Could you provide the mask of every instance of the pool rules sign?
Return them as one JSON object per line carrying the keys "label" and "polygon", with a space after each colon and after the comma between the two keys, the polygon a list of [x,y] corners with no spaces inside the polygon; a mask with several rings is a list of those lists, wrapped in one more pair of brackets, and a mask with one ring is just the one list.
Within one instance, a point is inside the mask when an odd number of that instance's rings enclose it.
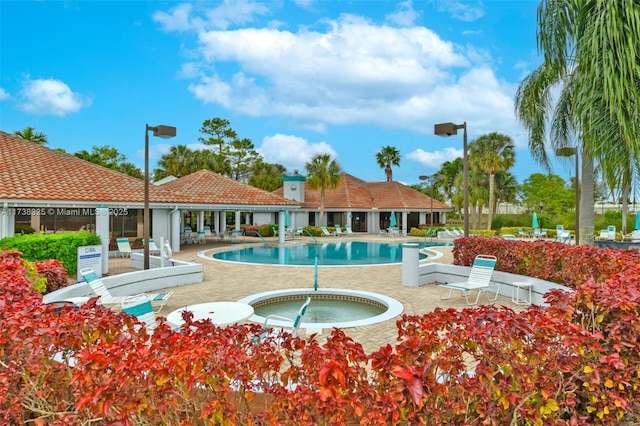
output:
{"label": "pool rules sign", "polygon": [[83,282],[83,279],[79,271],[85,268],[91,268],[100,278],[102,275],[102,245],[92,245],[90,246],[82,246],[78,247],[77,264],[77,282]]}

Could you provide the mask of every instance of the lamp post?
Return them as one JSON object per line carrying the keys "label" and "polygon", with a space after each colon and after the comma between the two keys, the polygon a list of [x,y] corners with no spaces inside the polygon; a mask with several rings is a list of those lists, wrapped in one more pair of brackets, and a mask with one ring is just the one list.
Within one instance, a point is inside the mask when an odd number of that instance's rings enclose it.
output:
{"label": "lamp post", "polygon": [[464,237],[469,237],[469,200],[468,177],[469,172],[467,142],[467,130],[466,121],[462,124],[456,124],[450,122],[446,123],[434,124],[434,134],[440,136],[446,136],[457,135],[458,130],[463,129],[463,197],[464,227]]}
{"label": "lamp post", "polygon": [[575,156],[575,228],[575,244],[579,245],[580,241],[579,236],[579,208],[580,204],[579,185],[579,162],[578,151],[577,147],[564,147],[562,148],[558,148],[555,152],[557,156],[566,157]]}
{"label": "lamp post", "polygon": [[160,125],[153,127],[147,124],[145,131],[145,154],[144,199],[143,228],[144,249],[143,260],[143,265],[145,270],[149,269],[149,258],[150,222],[149,199],[149,131],[153,131],[153,136],[162,138],[164,139],[176,136],[176,128],[171,126]]}
{"label": "lamp post", "polygon": [[435,194],[435,181],[440,180],[442,180],[445,176],[441,174],[434,174],[436,175],[427,176],[423,175],[419,176],[419,179],[424,181],[425,180],[429,180],[431,188],[431,197],[430,206],[430,227],[433,228],[433,201]]}

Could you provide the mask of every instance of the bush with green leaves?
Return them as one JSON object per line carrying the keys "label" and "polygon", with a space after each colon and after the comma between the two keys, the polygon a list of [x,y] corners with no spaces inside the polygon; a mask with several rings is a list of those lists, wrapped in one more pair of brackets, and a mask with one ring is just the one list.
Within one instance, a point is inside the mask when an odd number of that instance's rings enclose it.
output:
{"label": "bush with green leaves", "polygon": [[[78,247],[84,246],[101,245],[100,237],[94,233],[86,232],[78,232],[76,233],[48,234],[37,234],[17,235],[0,240],[0,249],[12,249],[20,251],[24,259],[31,261],[57,259],[63,264],[67,272],[72,275],[76,274],[77,270]],[[106,256],[109,253],[102,253]]]}

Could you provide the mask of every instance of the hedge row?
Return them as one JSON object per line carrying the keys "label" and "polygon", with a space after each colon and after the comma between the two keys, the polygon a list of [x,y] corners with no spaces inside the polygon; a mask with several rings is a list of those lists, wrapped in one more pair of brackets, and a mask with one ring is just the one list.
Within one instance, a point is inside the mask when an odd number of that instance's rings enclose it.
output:
{"label": "hedge row", "polygon": [[[271,334],[262,339],[259,323],[217,328],[209,322],[194,323],[188,313],[182,330],[173,332],[162,319],[152,336],[132,317],[96,306],[94,301],[79,309],[67,308],[58,313],[50,306],[43,305],[40,294],[29,289],[31,283],[24,273],[22,259],[14,253],[0,253],[0,410],[0,417],[10,424],[86,424],[259,425],[440,425],[445,424],[468,425],[614,425],[631,413],[637,413],[640,394],[640,269],[623,257],[634,254],[622,252],[607,260],[604,252],[601,262],[625,264],[625,271],[587,280],[569,292],[554,291],[547,296],[550,308],[534,307],[519,313],[505,307],[485,306],[461,310],[441,309],[422,315],[403,316],[397,321],[398,341],[369,354],[340,330],[334,329],[323,345],[314,335],[307,339],[293,338],[289,333]],[[475,238],[456,241],[456,262],[465,263],[477,253],[517,250],[512,241],[482,239],[489,244],[483,248]],[[529,243],[529,252],[544,250],[555,257],[560,247]],[[502,260],[503,269],[520,266],[511,260]],[[539,253],[532,261],[554,262]]]}

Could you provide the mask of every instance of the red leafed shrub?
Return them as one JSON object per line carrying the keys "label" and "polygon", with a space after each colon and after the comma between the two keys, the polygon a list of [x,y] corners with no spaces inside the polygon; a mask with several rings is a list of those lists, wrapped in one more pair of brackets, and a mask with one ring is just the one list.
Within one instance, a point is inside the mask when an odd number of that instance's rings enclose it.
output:
{"label": "red leafed shrub", "polygon": [[[615,425],[629,413],[638,413],[640,394],[640,267],[621,257],[610,261],[623,266],[624,272],[584,282],[571,292],[553,291],[546,296],[550,307],[533,307],[518,313],[506,307],[486,306],[466,310],[441,309],[422,315],[404,315],[397,321],[398,341],[368,354],[341,330],[335,329],[322,345],[317,338],[300,339],[288,333],[271,333],[264,337],[259,323],[216,328],[211,322],[194,322],[192,315],[185,314],[185,324],[180,331],[171,330],[162,317],[152,336],[131,316],[102,308],[93,301],[80,308],[66,307],[59,312],[42,303],[42,296],[32,289],[16,254],[0,253],[0,418],[8,424],[108,424],[129,425],[152,424],[189,425],[415,425]],[[497,249],[490,238],[491,244],[484,251],[480,245],[466,246],[472,259],[472,249],[484,253]],[[534,246],[555,253],[562,248],[551,245]],[[597,258],[580,250],[573,259]],[[529,259],[540,259],[529,246]],[[518,258],[505,256],[507,265]],[[529,271],[538,266],[527,264]],[[512,247],[517,254],[522,247]]]}
{"label": "red leafed shrub", "polygon": [[496,270],[533,277],[562,284],[570,288],[575,288],[591,279],[600,282],[619,273],[633,268],[640,263],[640,252],[636,250],[618,250],[607,248],[600,248],[589,246],[575,246],[556,242],[540,240],[531,241],[509,240],[498,238],[472,238],[458,238],[453,250],[454,264],[461,265],[471,265],[476,255],[481,254],[495,255],[497,259]]}
{"label": "red leafed shrub", "polygon": [[66,269],[60,261],[56,259],[52,259],[50,260],[33,262],[39,274],[43,275],[46,279],[47,293],[55,291],[68,285],[68,277]]}

